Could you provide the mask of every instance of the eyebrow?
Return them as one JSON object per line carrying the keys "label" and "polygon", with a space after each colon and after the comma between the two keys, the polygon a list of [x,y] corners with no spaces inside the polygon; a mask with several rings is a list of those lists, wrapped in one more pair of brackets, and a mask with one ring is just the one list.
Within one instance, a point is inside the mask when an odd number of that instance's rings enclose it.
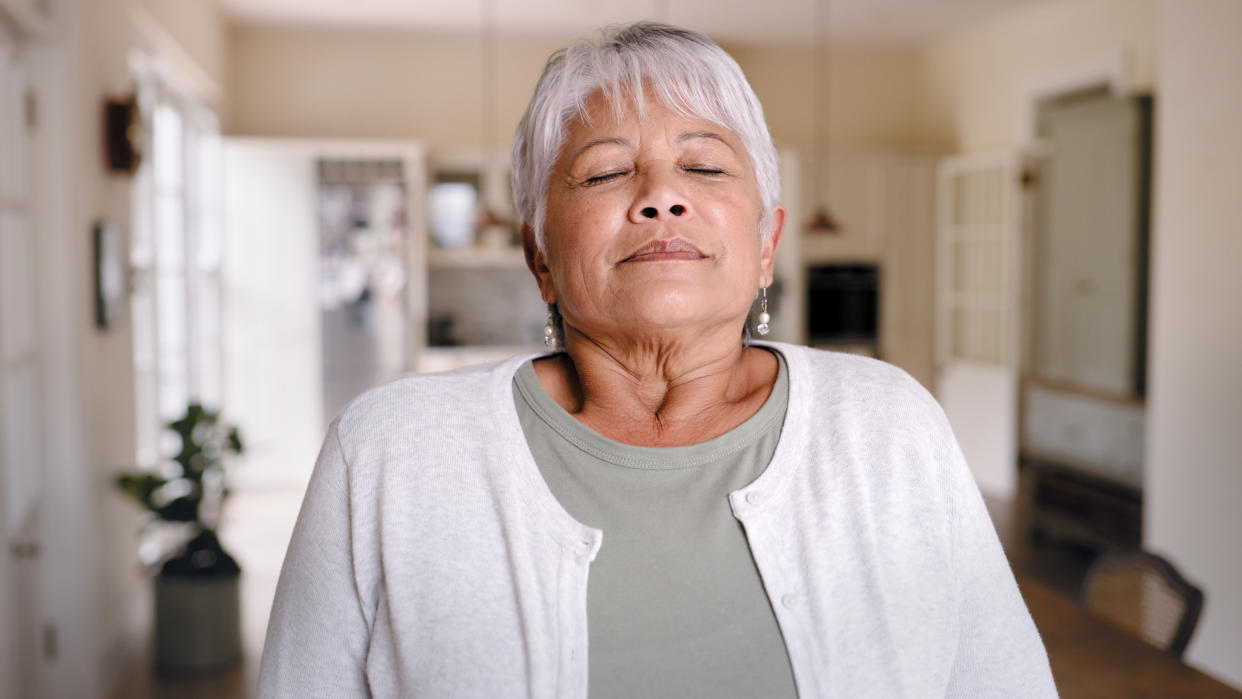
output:
{"label": "eyebrow", "polygon": [[[731,150],[736,150],[721,134],[711,131],[700,130],[684,132],[675,137],[675,142],[679,144],[698,139],[708,139],[720,142]],[[606,137],[589,141],[576,151],[570,159],[570,163],[592,148],[605,145],[614,145],[627,148],[632,147],[632,143],[627,139],[619,137]]]}
{"label": "eyebrow", "polygon": [[679,144],[698,139],[708,139],[715,140],[725,145],[731,150],[735,150],[731,144],[720,134],[712,131],[690,131],[678,135],[675,141]]}
{"label": "eyebrow", "polygon": [[618,137],[609,137],[607,138],[593,139],[585,144],[575,152],[569,162],[573,162],[585,152],[595,147],[605,145],[615,145],[623,147],[632,147],[631,142],[626,139]]}

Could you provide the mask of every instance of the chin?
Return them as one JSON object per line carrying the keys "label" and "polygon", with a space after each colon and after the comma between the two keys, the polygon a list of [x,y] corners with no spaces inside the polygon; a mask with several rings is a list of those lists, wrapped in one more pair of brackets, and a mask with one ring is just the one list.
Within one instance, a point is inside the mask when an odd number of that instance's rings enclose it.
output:
{"label": "chin", "polygon": [[[726,308],[733,300],[696,286],[690,289],[680,286],[670,289],[653,284],[635,298],[633,305],[636,322],[642,328],[672,330],[719,321],[726,314]],[[739,324],[743,323],[750,306],[747,305],[735,314],[739,319]]]}

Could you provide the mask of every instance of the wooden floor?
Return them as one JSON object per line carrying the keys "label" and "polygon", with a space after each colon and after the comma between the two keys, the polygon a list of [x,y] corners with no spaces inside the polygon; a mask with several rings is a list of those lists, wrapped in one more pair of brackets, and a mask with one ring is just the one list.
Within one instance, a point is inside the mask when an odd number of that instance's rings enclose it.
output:
{"label": "wooden floor", "polygon": [[[267,621],[279,571],[300,503],[301,492],[297,490],[256,490],[236,493],[228,503],[228,516],[221,533],[227,547],[235,554],[244,570],[242,592],[244,659],[230,670],[203,677],[163,677],[153,674],[149,657],[130,670],[124,684],[115,695],[117,699],[249,699],[255,696],[258,665]],[[1016,571],[1040,581],[1064,595],[1074,597],[1094,554],[1084,550],[1053,545],[1033,546],[1021,530],[1021,513],[1012,503],[986,497],[987,505],[1012,566]]]}
{"label": "wooden floor", "polygon": [[1012,502],[984,495],[984,499],[1011,566],[1015,572],[1037,580],[1070,598],[1077,598],[1078,592],[1087,571],[1097,554],[1086,548],[1059,543],[1034,544],[1022,526],[1024,512]]}

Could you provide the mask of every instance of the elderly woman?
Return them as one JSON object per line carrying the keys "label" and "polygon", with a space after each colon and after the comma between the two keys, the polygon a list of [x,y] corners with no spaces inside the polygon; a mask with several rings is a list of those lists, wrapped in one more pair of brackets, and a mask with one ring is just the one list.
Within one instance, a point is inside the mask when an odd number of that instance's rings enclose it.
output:
{"label": "elderly woman", "polygon": [[361,396],[333,422],[314,473],[280,579],[260,677],[263,696],[590,697],[1055,696],[1047,659],[951,431],[933,398],[901,371],[878,361],[778,344],[747,343],[748,313],[770,282],[783,225],[775,152],[758,102],[735,61],[695,32],[642,22],[607,32],[598,43],[575,45],[550,59],[518,128],[513,151],[513,177],[527,259],[550,311],[547,334],[564,351],[398,381]]}

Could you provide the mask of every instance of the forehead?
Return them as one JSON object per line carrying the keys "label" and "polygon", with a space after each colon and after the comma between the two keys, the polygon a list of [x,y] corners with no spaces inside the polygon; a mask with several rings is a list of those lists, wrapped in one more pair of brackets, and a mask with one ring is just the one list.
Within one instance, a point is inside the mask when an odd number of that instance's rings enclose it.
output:
{"label": "forehead", "polygon": [[[667,105],[649,86],[637,95],[632,90],[613,95],[598,88],[584,100],[581,109],[575,110],[568,121],[565,133],[565,146],[608,134],[636,130],[649,125],[658,125],[675,133],[690,132],[716,134],[731,146],[740,148],[740,139],[732,129],[705,115],[696,114],[682,105]],[[572,153],[572,149],[567,147],[563,153]]]}

